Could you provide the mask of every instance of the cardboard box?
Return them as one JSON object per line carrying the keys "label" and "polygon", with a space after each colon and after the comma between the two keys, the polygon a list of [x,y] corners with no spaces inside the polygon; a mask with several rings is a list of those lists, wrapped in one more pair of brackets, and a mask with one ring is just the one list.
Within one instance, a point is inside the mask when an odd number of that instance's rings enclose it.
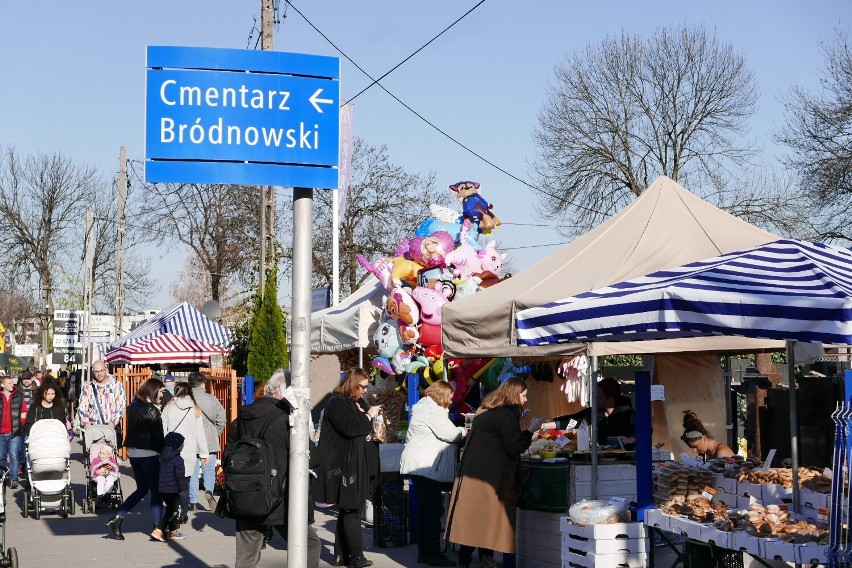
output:
{"label": "cardboard box", "polygon": [[797,550],[801,545],[786,543],[778,539],[763,539],[763,557],[772,560],[780,560],[786,562],[797,562]]}
{"label": "cardboard box", "polygon": [[830,508],[830,504],[831,498],[830,494],[819,493],[804,488],[800,490],[800,502],[805,506],[813,509],[826,508],[826,509]]}
{"label": "cardboard box", "polygon": [[731,532],[731,549],[736,550],[743,551],[756,556],[762,556],[763,546],[762,539],[757,538],[740,531]]}
{"label": "cardboard box", "polygon": [[672,528],[670,532],[684,536],[691,539],[699,540],[699,538],[701,531],[706,525],[681,517],[672,517]]}
{"label": "cardboard box", "polygon": [[737,500],[736,507],[739,510],[743,510],[748,509],[751,504],[761,504],[760,498],[752,497],[737,496]]}
{"label": "cardboard box", "polygon": [[764,504],[777,504],[781,502],[791,501],[793,496],[793,488],[785,488],[784,486],[776,484],[763,484],[761,496]]}
{"label": "cardboard box", "polygon": [[[569,517],[560,517],[560,530],[563,534],[567,534],[571,535],[575,538],[588,540],[595,539],[601,540],[614,539],[639,539],[644,538],[647,534],[645,524],[636,522],[632,523],[596,524],[581,526],[570,523]],[[646,515],[653,511],[660,511],[654,509],[646,511]]]}
{"label": "cardboard box", "polygon": [[645,511],[645,525],[659,529],[667,532],[671,532],[671,516],[664,514],[658,509],[650,509]]}
{"label": "cardboard box", "polygon": [[596,539],[580,538],[575,535],[567,533],[562,533],[561,550],[569,550],[576,553],[609,554],[613,554],[626,553],[630,554],[647,553],[649,549],[649,538],[618,539]]}
{"label": "cardboard box", "polygon": [[828,546],[811,543],[803,545],[799,545],[796,551],[797,555],[795,562],[801,564],[805,564],[809,565],[818,563],[821,564],[828,564],[828,558],[827,554],[828,550]]}
{"label": "cardboard box", "polygon": [[744,497],[752,497],[758,500],[762,500],[763,485],[749,482],[737,482],[737,494]]}
{"label": "cardboard box", "polygon": [[648,564],[647,554],[643,553],[636,554],[622,553],[597,555],[592,553],[585,553],[572,551],[563,549],[561,557],[562,559],[563,567],[578,568],[646,568]]}
{"label": "cardboard box", "polygon": [[737,495],[737,485],[738,483],[736,478],[726,478],[722,473],[717,473],[714,480],[713,487],[717,492],[724,492],[733,495]]}
{"label": "cardboard box", "polygon": [[704,526],[700,531],[698,540],[709,543],[712,542],[720,548],[731,549],[731,537],[732,533],[718,530],[711,524]]}

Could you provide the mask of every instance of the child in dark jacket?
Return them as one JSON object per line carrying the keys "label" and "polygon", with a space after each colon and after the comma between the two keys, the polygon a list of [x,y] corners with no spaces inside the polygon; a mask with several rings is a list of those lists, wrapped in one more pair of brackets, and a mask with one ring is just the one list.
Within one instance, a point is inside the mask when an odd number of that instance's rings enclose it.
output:
{"label": "child in dark jacket", "polygon": [[151,534],[152,539],[162,542],[167,538],[172,539],[186,539],[185,535],[178,531],[178,510],[180,495],[188,490],[188,479],[185,475],[185,467],[180,452],[184,443],[184,437],[176,432],[169,432],[164,439],[164,446],[160,455],[159,488],[161,497],[165,505],[163,516],[158,527],[155,528]]}

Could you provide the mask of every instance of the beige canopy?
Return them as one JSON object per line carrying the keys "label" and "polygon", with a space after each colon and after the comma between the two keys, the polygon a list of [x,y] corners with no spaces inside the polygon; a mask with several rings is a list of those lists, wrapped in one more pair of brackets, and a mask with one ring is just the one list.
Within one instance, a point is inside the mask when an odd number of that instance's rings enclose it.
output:
{"label": "beige canopy", "polygon": [[564,355],[574,352],[587,352],[593,355],[708,351],[754,351],[783,348],[783,342],[732,337],[718,337],[640,342],[594,343],[588,346],[559,344],[536,347],[518,347],[515,336],[515,315],[518,310],[533,307],[660,270],[771,242],[779,237],[735,217],[694,195],[669,178],[662,176],[631,204],[605,222],[526,270],[496,285],[443,307],[443,347],[448,357],[510,357]]}

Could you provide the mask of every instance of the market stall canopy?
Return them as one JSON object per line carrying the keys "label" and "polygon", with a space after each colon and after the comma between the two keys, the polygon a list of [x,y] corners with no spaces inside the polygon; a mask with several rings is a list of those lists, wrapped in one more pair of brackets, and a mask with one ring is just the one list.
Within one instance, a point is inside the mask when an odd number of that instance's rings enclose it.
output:
{"label": "market stall canopy", "polygon": [[370,277],[369,281],[337,305],[311,314],[311,353],[333,353],[370,345],[372,334],[378,324],[384,309],[384,299],[387,293],[378,280]]}
{"label": "market stall canopy", "polygon": [[131,343],[110,351],[105,356],[105,361],[110,364],[123,364],[140,365],[174,363],[207,364],[211,356],[217,354],[226,354],[231,350],[200,341],[168,333],[164,333],[144,340]]}
{"label": "market stall canopy", "polygon": [[517,320],[518,344],[531,346],[580,342],[627,341],[724,335],[831,344],[852,345],[852,253],[847,249],[807,241],[780,240],[771,243],[662,271],[568,298],[540,307],[520,311]]}
{"label": "market stall canopy", "polygon": [[27,369],[34,367],[33,359],[29,357],[20,357],[4,353],[0,353],[0,367],[10,373],[17,374]]}
{"label": "market stall canopy", "polygon": [[231,345],[232,333],[230,329],[208,318],[199,310],[187,302],[183,302],[164,309],[126,335],[110,343],[108,347],[108,353],[116,349],[123,347],[161,335],[170,334],[187,339],[205,343],[217,347],[229,350]]}
{"label": "market stall canopy", "polygon": [[[443,347],[448,357],[508,357],[562,355],[587,350],[583,345],[545,344],[535,346],[519,346],[515,333],[517,313],[521,310],[539,306],[570,296],[661,270],[774,241],[779,237],[731,215],[694,195],[669,178],[663,176],[655,180],[634,202],[597,227],[526,270],[490,288],[443,306]],[[699,338],[597,345],[589,351],[594,354],[761,350],[783,348],[783,343],[724,337]]]}

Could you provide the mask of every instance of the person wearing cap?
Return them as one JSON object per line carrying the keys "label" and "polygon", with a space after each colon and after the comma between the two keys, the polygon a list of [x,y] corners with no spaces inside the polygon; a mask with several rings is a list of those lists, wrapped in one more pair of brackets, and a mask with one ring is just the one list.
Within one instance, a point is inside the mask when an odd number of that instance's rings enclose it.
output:
{"label": "person wearing cap", "polygon": [[23,427],[25,423],[28,409],[23,396],[14,383],[12,377],[7,375],[5,371],[0,370],[0,466],[8,467],[9,473],[10,487],[15,490],[19,485],[19,478],[20,458],[23,442]]}
{"label": "person wearing cap", "polygon": [[174,394],[175,387],[176,381],[174,375],[168,373],[162,379],[166,389],[163,393],[160,403],[161,408],[165,408],[169,401],[173,398]]}
{"label": "person wearing cap", "polygon": [[186,474],[184,461],[181,455],[185,440],[184,436],[177,432],[170,432],[164,436],[163,448],[160,454],[159,475],[159,491],[165,506],[163,515],[159,525],[155,527],[150,535],[152,539],[163,542],[167,539],[179,540],[186,539],[185,535],[178,530],[178,511],[181,494],[185,494],[188,489],[188,478]]}

